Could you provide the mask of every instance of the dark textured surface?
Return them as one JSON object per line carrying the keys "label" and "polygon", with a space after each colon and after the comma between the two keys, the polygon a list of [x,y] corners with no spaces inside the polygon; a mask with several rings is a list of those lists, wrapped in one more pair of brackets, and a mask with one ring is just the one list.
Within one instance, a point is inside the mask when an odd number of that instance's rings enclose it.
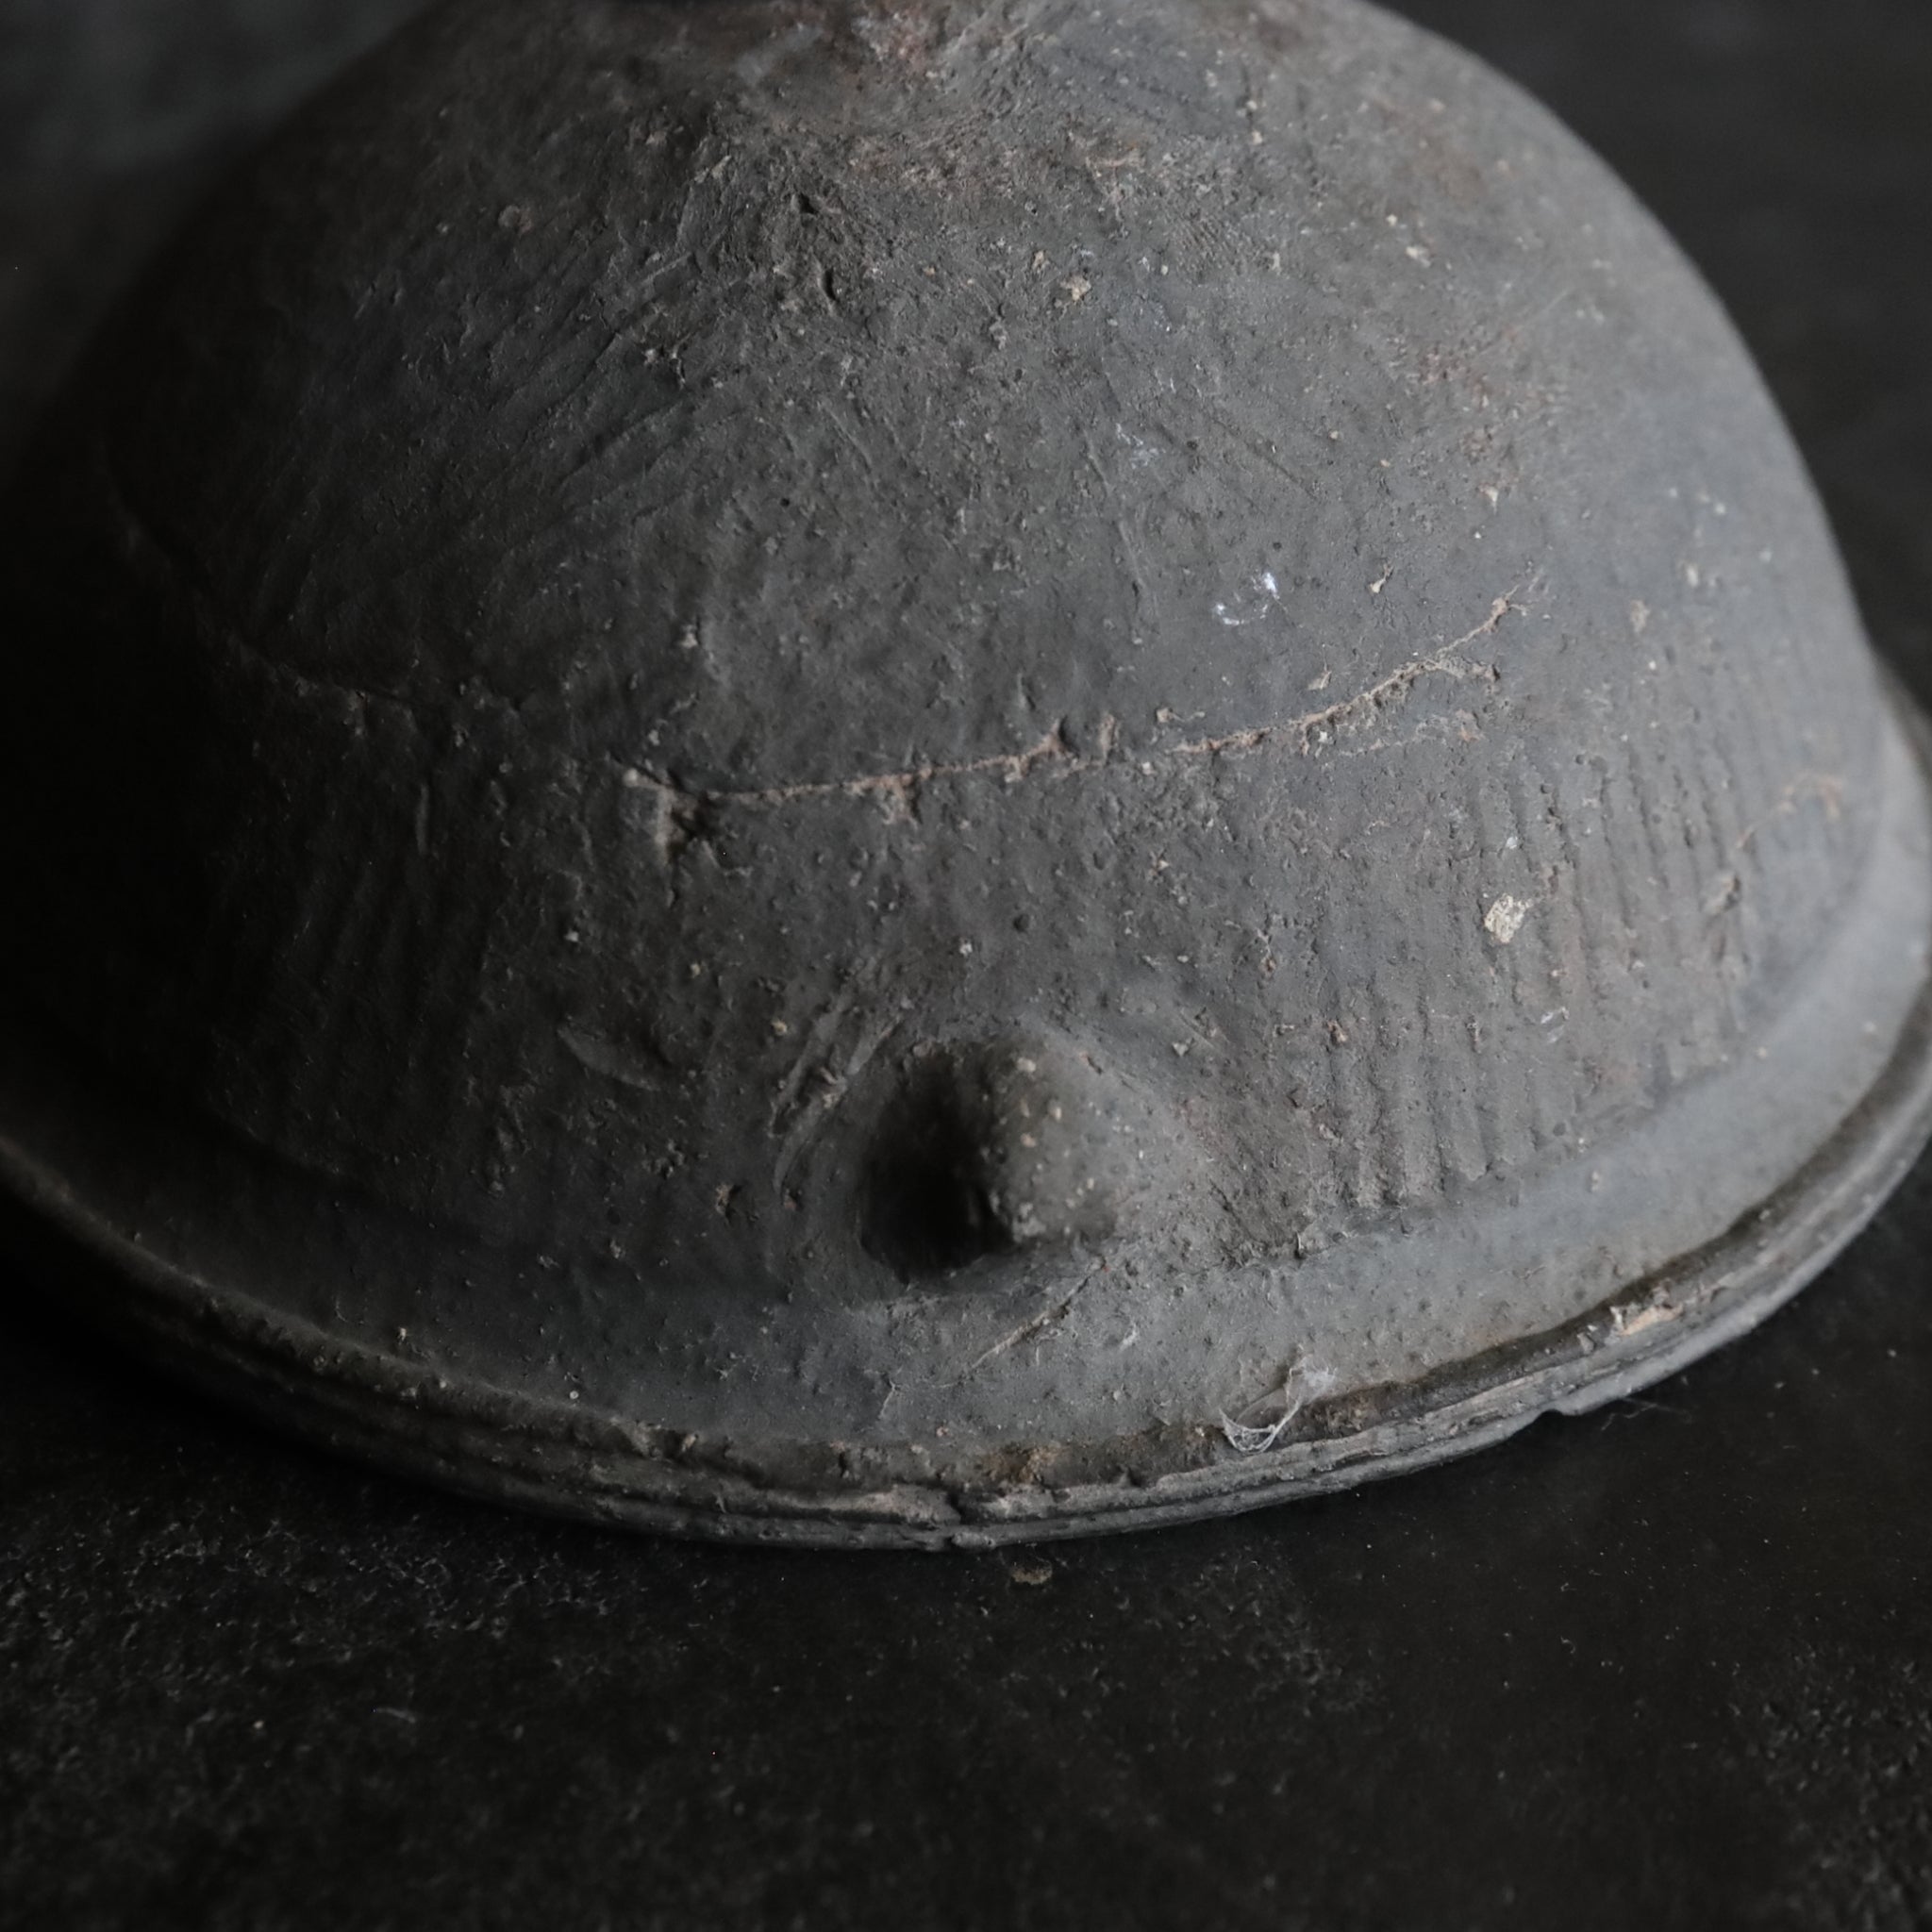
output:
{"label": "dark textured surface", "polygon": [[0,168],[11,174],[106,174],[178,157],[214,133],[229,134],[266,125],[347,58],[374,44],[412,8],[411,0],[0,0]]}
{"label": "dark textured surface", "polygon": [[415,0],[0,0],[0,460],[5,458],[39,400],[47,394],[108,297],[224,162],[339,65],[409,14]]}
{"label": "dark textured surface", "polygon": [[[1927,997],[1932,813],[1878,683],[1816,498],[1733,330],[1654,221],[1543,109],[1444,42],[1353,0],[1302,0],[1252,15],[1216,0],[932,0],[888,32],[860,0],[457,2],[427,16],[236,173],[81,364],[0,505],[0,597],[18,623],[0,735],[0,858],[21,924],[0,1016],[0,1175],[141,1284],[127,1316],[269,1388],[261,1412],[481,1489],[756,1540],[961,1540],[1219,1508],[1421,1457],[1665,1373],[1816,1272],[1932,1127]],[[1856,1108],[1902,1152],[1797,1182]]]}
{"label": "dark textured surface", "polygon": [[[1476,1464],[1235,1524],[977,1563],[735,1556],[544,1526],[376,1481],[284,1448],[108,1364],[14,1283],[0,1390],[0,1891],[26,1924],[990,1924],[1915,1926],[1932,1912],[1932,1304],[1924,1286],[1932,1189],[1924,1170],[1845,1263],[1757,1339],[1607,1417],[1545,1426]],[[1922,104],[1932,82],[1932,25],[1915,6],[1450,7],[1424,15],[1519,73],[1601,146],[1654,202],[1733,303],[1820,470],[1879,641],[1923,691],[1932,680],[1932,394],[1918,363],[1932,320],[1920,210],[1932,177]]]}

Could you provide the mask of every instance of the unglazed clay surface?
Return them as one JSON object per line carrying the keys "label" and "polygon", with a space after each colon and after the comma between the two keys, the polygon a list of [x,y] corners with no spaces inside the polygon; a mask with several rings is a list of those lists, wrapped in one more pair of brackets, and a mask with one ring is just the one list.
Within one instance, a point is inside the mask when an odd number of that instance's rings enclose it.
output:
{"label": "unglazed clay surface", "polygon": [[[1737,1294],[1784,1293],[1842,1239],[1916,1127],[1929,888],[1921,764],[1878,685],[1822,514],[1774,410],[1717,305],[1632,199],[1534,104],[1450,47],[1357,4],[638,5],[445,7],[362,68],[234,178],[110,329],[29,457],[9,518],[16,633],[0,831],[30,941],[12,964],[18,1185],[83,1202],[100,1249],[177,1301],[208,1289],[229,1349],[365,1391],[332,1429],[369,1447],[428,1390],[469,1429],[568,1438],[575,1488],[702,1512],[720,1484],[755,1516],[1051,1520],[1058,1496],[1249,1495],[1267,1457],[1373,1441],[1334,1467],[1437,1453],[1429,1416],[1480,1399],[1441,1443],[1642,1375],[1730,1330],[1734,1229],[1824,1162],[1837,1164]],[[1557,1336],[1568,1378],[1513,1392],[1509,1352]],[[124,1100],[114,1137],[89,1133],[75,1068]],[[441,1473],[515,1489],[468,1435]],[[1874,1107],[1874,1167],[1831,1149]]]}

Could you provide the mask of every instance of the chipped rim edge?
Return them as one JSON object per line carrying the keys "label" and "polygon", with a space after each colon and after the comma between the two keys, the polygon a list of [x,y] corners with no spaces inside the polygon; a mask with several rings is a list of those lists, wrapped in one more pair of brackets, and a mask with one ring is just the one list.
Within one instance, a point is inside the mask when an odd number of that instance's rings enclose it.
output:
{"label": "chipped rim edge", "polygon": [[[1716,1241],[1624,1287],[1586,1314],[1407,1384],[1364,1391],[1356,1406],[1374,1417],[1342,1434],[1293,1441],[1149,1479],[968,1493],[937,1481],[840,1494],[771,1486],[710,1468],[689,1468],[644,1442],[658,1432],[478,1385],[452,1385],[255,1304],[247,1307],[127,1241],[14,1142],[0,1136],[0,1190],[12,1198],[0,1234],[36,1274],[62,1279],[92,1324],[276,1431],[458,1492],[556,1516],[688,1537],[786,1547],[973,1549],[1133,1530],[1233,1514],[1431,1466],[1503,1441],[1544,1414],[1581,1415],[1662,1379],[1752,1329],[1818,1276],[1867,1225],[1932,1141],[1932,976],[1925,981],[1881,1074],[1809,1160]],[[1932,721],[1890,673],[1888,705],[1932,779]]]}

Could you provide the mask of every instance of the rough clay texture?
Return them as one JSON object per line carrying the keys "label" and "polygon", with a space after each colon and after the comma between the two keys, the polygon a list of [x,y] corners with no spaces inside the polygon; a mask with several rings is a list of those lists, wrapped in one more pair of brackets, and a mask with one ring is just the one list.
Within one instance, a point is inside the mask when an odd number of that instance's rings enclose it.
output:
{"label": "rough clay texture", "polygon": [[[309,1455],[233,1422],[51,1316],[50,1283],[0,1261],[0,1888],[10,1932],[418,1932],[423,1925],[887,1932],[1493,1927],[1493,1932],[1917,1932],[1932,1913],[1932,1167],[1924,1167],[1829,1278],[1755,1337],[1638,1403],[1539,1426],[1474,1465],[1191,1530],[941,1563],[889,1554],[839,1560],[677,1544],[510,1517]],[[1932,17],[1918,1],[1415,0],[1414,10],[1512,65],[1627,169],[1717,282],[1762,355],[1833,507],[1877,638],[1922,690],[1932,688],[1932,256],[1912,242],[1931,183]]]}
{"label": "rough clay texture", "polygon": [[[1867,930],[1887,795],[1908,784],[1822,517],[1772,408],[1713,301],[1632,200],[1538,108],[1459,53],[1357,5],[637,5],[447,7],[349,80],[236,178],[123,315],[50,423],[9,508],[14,634],[0,838],[33,935],[19,977],[81,1052],[228,1137],[199,1163],[205,1210],[151,1202],[125,1221],[163,1255],[259,1214],[250,1290],[275,1308],[401,1361],[669,1424],[873,1444],[1007,1441],[1274,1424],[1309,1399],[1395,1383],[1567,1319],[1725,1228],[1813,1151],[1879,1072],[1923,971],[1923,907],[1910,903],[1881,971],[1837,960],[1834,935]],[[1708,1131],[1764,1040],[1796,1056],[1742,1090],[1765,1124],[1747,1157]],[[293,1174],[330,1191],[299,1240],[278,1210]],[[1568,1232],[1597,1160],[1625,1186]],[[456,1244],[441,1272],[403,1232],[428,1224]]]}

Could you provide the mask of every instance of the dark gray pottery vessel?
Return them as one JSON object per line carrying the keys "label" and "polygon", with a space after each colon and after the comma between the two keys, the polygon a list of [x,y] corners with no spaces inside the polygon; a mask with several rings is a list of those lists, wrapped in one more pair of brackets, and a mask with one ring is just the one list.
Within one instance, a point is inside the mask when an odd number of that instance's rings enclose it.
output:
{"label": "dark gray pottery vessel", "polygon": [[975,1545],[1228,1511],[1433,1460],[1641,1387],[1758,1320],[1851,1239],[1932,1125],[1924,742],[1872,660],[1818,505],[1757,375],[1708,292],[1624,190],[1540,108],[1463,55],[1353,0],[1088,4],[465,0],[437,11],[356,72],[234,177],[111,325],[41,431],[8,504],[0,813],[11,934],[0,1016],[0,1176],[86,1264],[73,1290],[151,1351],[304,1434],[480,1492],[642,1525],[774,1541]]}

